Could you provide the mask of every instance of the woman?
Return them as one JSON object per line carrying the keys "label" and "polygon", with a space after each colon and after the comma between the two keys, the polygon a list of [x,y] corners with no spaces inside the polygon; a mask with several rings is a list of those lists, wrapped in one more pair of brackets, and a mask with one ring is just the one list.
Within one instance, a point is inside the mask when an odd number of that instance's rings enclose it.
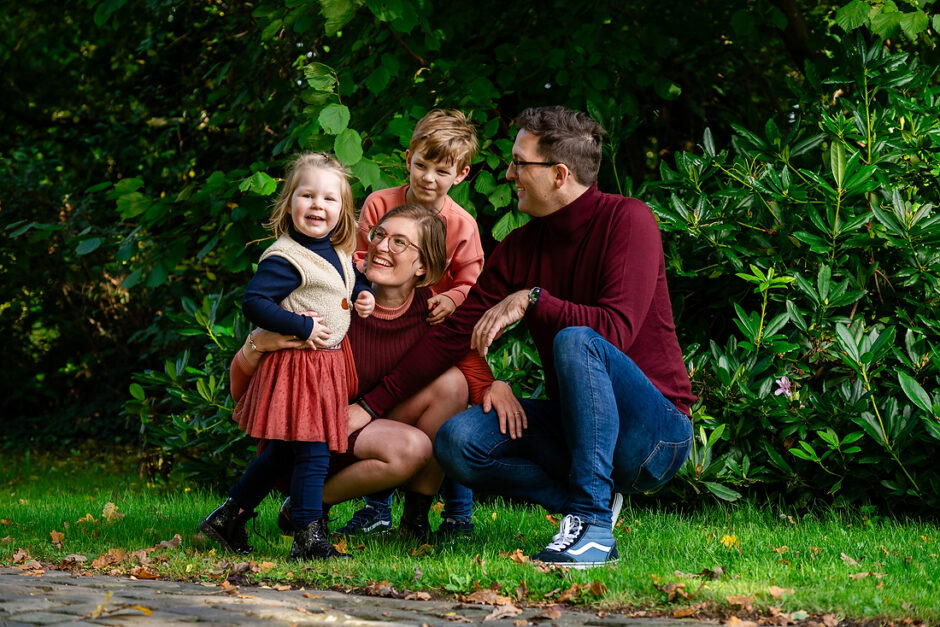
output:
{"label": "woman", "polygon": [[[489,403],[501,415],[511,415],[521,407],[506,382],[494,381],[484,361],[473,352],[457,367],[450,369],[421,391],[400,404],[384,419],[349,425],[348,453],[333,456],[324,490],[324,513],[333,504],[406,484],[404,511],[399,528],[405,534],[424,539],[430,535],[428,511],[444,474],[431,452],[431,444],[440,426],[452,416],[466,408],[468,392],[472,403]],[[375,312],[365,319],[354,316],[348,335],[351,353],[348,357],[349,399],[355,399],[359,390],[371,389],[429,329],[426,320],[430,286],[438,280],[446,265],[444,223],[435,213],[417,205],[404,205],[389,211],[369,233],[369,247],[365,260],[365,276],[372,284],[376,302]],[[240,399],[264,352],[306,346],[303,341],[256,329],[250,336],[232,364],[232,397]],[[241,537],[235,530],[229,535]]]}

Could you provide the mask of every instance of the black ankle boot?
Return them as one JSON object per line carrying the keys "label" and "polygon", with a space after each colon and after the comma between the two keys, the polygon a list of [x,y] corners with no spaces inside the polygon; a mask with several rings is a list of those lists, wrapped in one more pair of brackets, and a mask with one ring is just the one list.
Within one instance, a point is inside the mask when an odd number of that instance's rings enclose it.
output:
{"label": "black ankle boot", "polygon": [[434,496],[426,495],[411,491],[405,491],[404,507],[399,526],[399,534],[407,538],[427,543],[431,538],[431,531],[428,516]]}
{"label": "black ankle boot", "polygon": [[233,499],[229,498],[220,506],[199,523],[199,528],[210,538],[220,544],[228,550],[234,553],[246,555],[252,552],[253,548],[247,543],[247,532],[245,528],[247,521],[256,516],[254,511],[244,511],[239,513],[240,507]]}
{"label": "black ankle boot", "polygon": [[295,532],[293,545],[290,550],[289,561],[312,559],[344,558],[350,558],[349,554],[338,552],[330,542],[325,518],[321,518],[310,523],[303,529]]}

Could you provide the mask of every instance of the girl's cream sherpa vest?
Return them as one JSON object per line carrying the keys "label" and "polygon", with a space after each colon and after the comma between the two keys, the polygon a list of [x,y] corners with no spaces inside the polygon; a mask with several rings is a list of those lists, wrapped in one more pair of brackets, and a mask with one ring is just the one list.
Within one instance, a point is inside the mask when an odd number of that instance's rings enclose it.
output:
{"label": "girl's cream sherpa vest", "polygon": [[301,284],[279,304],[283,309],[296,313],[315,310],[322,318],[322,323],[332,331],[328,344],[332,346],[338,345],[346,334],[350,325],[351,297],[355,279],[350,256],[334,246],[345,275],[340,277],[333,265],[317,254],[308,250],[287,235],[281,235],[261,256],[261,261],[270,256],[279,256],[291,263],[300,272]]}

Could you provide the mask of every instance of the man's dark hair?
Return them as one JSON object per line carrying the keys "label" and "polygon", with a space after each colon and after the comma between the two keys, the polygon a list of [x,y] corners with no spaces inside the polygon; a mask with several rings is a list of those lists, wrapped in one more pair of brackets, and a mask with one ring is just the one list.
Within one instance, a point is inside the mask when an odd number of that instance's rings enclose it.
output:
{"label": "man's dark hair", "polygon": [[589,116],[561,106],[552,106],[525,109],[516,120],[517,127],[538,136],[538,148],[542,157],[549,161],[564,163],[572,173],[579,184],[590,186],[596,182],[602,155],[602,137],[606,132],[598,123]]}

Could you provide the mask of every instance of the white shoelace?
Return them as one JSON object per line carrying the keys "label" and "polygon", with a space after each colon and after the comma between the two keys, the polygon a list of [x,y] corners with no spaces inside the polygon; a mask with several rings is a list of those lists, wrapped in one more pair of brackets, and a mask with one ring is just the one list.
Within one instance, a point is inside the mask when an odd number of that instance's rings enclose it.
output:
{"label": "white shoelace", "polygon": [[562,551],[567,550],[577,539],[580,533],[582,527],[582,523],[579,517],[575,515],[567,515],[561,520],[559,531],[553,538],[551,543],[546,548],[547,550]]}

